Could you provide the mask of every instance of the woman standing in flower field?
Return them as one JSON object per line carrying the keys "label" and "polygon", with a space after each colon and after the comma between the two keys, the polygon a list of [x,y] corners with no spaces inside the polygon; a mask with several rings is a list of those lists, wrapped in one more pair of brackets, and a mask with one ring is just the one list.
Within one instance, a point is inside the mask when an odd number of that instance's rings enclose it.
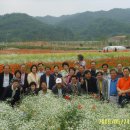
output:
{"label": "woman standing in flower field", "polygon": [[37,73],[38,69],[36,65],[32,65],[30,69],[31,72],[28,74],[27,81],[28,79],[28,84],[32,83],[30,82],[35,82],[36,84],[36,88],[39,88],[39,81],[40,79]]}

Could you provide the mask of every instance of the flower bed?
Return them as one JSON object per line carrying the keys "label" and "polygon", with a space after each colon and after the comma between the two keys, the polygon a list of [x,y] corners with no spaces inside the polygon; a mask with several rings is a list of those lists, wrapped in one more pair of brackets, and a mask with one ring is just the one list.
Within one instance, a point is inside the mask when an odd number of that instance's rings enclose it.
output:
{"label": "flower bed", "polygon": [[[117,57],[103,58],[93,60],[96,61],[96,65],[97,69],[101,69],[102,64],[106,63],[108,64],[110,68],[115,67],[116,67],[118,63],[120,63],[124,66],[130,66],[130,57],[125,57],[121,56],[123,57]],[[46,66],[50,66],[53,72],[53,69],[54,65],[59,65],[59,68],[61,71],[62,67],[62,63],[65,61],[61,60],[63,61],[55,61],[55,63],[52,59],[52,62],[48,62],[42,61],[38,60],[40,61],[30,61],[25,63],[27,67],[27,71],[29,71],[31,66],[34,64],[36,64],[36,65],[41,62]],[[11,70],[11,72],[13,73],[16,71],[14,70],[20,69],[20,63],[11,63],[10,65],[9,63]],[[74,67],[75,66],[74,64],[76,60],[76,57],[74,61],[74,59],[70,60],[65,60],[69,63],[70,67]],[[90,68],[90,62],[94,59],[86,59],[87,67],[88,68]],[[3,68],[4,64],[0,64],[0,72],[4,71],[3,70]]]}
{"label": "flower bed", "polygon": [[[130,130],[130,108],[129,104],[126,108],[118,108],[118,106],[114,104],[106,103],[101,102],[96,99],[91,98],[93,97],[87,96],[73,97],[65,99],[55,97],[53,94],[51,94],[47,96],[40,95],[32,97],[31,96],[24,98],[21,104],[17,107],[13,109],[8,105],[4,103],[0,103],[0,130],[111,130]],[[119,120],[116,122],[112,122],[112,120],[116,120],[114,119]],[[108,122],[109,118],[111,120]],[[103,120],[107,120],[106,122]]]}

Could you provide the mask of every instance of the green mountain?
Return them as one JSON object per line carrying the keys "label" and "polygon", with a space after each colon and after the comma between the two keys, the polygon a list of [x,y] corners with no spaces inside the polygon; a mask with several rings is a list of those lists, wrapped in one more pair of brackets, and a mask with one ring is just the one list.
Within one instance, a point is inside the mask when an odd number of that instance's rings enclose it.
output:
{"label": "green mountain", "polygon": [[25,14],[19,14],[15,13],[13,14],[9,14],[2,16],[0,16],[0,41],[25,41],[48,40],[65,40],[73,38],[73,33],[69,30],[65,28],[59,27],[55,27],[39,21],[35,18]]}
{"label": "green mountain", "polygon": [[109,11],[105,11],[89,12],[89,11],[72,15],[68,15],[59,17],[53,17],[49,16],[40,18],[40,20],[38,17],[36,18],[42,22],[48,23],[48,24],[57,26],[67,28],[71,30],[75,36],[74,39],[77,40],[93,40],[105,38],[115,35],[129,34],[130,32],[130,9],[113,9]]}
{"label": "green mountain", "polygon": [[116,35],[130,35],[130,9],[111,9],[113,10],[105,11],[89,12],[89,11],[81,13],[79,13],[71,15],[64,15],[60,17],[44,16],[46,17],[33,17],[26,14],[21,14],[17,13],[0,16],[0,41],[35,41],[44,40],[48,41],[79,40],[99,40],[107,38]]}

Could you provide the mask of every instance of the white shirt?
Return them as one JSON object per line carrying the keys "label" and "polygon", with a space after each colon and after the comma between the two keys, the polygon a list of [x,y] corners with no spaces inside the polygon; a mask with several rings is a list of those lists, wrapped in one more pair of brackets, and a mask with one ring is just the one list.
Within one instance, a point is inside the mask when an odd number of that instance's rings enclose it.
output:
{"label": "white shirt", "polygon": [[21,81],[24,86],[25,74],[26,73],[24,73],[22,74],[21,75]]}
{"label": "white shirt", "polygon": [[62,89],[58,89],[58,95],[59,97],[63,97],[62,94]]}
{"label": "white shirt", "polygon": [[86,66],[86,62],[83,60],[84,61],[79,61],[79,65],[86,67],[84,66]]}
{"label": "white shirt", "polygon": [[12,99],[15,94],[17,89],[18,88],[14,89],[13,86],[13,84],[12,87],[11,87],[13,92],[12,93],[12,97],[11,97]]}
{"label": "white shirt", "polygon": [[105,73],[104,71],[103,76],[103,78],[107,80],[110,79],[111,79],[110,73],[109,72]]}
{"label": "white shirt", "polygon": [[42,89],[41,92],[40,90],[38,94],[42,96],[49,97],[47,96],[51,96],[51,92],[52,94],[51,90],[47,89],[47,92],[45,93],[43,93]]}
{"label": "white shirt", "polygon": [[45,72],[40,72],[39,70],[38,75],[40,79],[41,77],[44,73]]}
{"label": "white shirt", "polygon": [[4,75],[3,87],[5,87],[9,86],[9,74],[4,74]]}
{"label": "white shirt", "polygon": [[49,88],[49,76],[46,76],[46,78],[47,88]]}

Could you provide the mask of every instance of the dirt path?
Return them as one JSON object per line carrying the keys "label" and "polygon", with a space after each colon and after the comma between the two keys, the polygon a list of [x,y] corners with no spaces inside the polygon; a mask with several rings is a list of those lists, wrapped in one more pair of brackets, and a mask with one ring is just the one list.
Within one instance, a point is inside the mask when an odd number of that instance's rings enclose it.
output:
{"label": "dirt path", "polygon": [[[77,52],[75,53],[80,52],[78,53],[88,52],[88,50],[47,50],[33,49],[13,49],[9,50],[0,50],[0,54],[35,54],[50,53],[70,53]],[[95,51],[90,51],[93,52],[97,52]]]}

